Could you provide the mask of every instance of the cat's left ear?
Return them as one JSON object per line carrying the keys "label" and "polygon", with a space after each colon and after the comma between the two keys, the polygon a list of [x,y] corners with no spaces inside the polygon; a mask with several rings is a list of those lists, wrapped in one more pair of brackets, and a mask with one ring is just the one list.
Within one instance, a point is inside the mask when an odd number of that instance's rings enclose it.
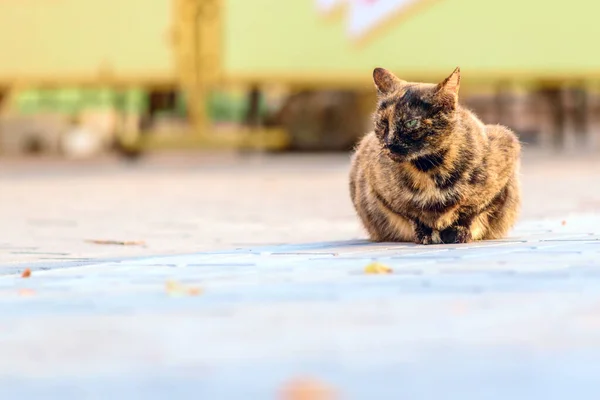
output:
{"label": "cat's left ear", "polygon": [[373,72],[373,79],[379,93],[383,95],[390,93],[397,89],[401,86],[406,83],[406,82],[398,78],[394,74],[387,70],[383,68],[375,68]]}
{"label": "cat's left ear", "polygon": [[458,66],[451,75],[447,77],[444,81],[438,84],[438,90],[454,95],[457,100],[460,84],[460,69]]}

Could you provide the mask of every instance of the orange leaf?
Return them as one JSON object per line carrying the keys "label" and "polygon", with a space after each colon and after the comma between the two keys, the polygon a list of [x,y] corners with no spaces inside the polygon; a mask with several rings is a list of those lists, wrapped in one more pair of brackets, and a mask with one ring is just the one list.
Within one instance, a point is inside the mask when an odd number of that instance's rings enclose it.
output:
{"label": "orange leaf", "polygon": [[176,297],[191,296],[197,296],[202,294],[202,289],[198,287],[193,287],[184,285],[176,281],[172,280],[168,280],[166,283],[165,288],[168,295]]}
{"label": "orange leaf", "polygon": [[27,278],[31,277],[31,270],[28,268],[27,268],[22,272],[21,277],[23,278]]}
{"label": "orange leaf", "polygon": [[332,400],[337,398],[333,389],[323,383],[313,379],[296,379],[286,384],[283,388],[280,396],[281,400]]}
{"label": "orange leaf", "polygon": [[34,290],[25,288],[21,288],[23,289],[19,289],[18,294],[21,296],[26,297],[30,297],[35,295],[36,293]]}

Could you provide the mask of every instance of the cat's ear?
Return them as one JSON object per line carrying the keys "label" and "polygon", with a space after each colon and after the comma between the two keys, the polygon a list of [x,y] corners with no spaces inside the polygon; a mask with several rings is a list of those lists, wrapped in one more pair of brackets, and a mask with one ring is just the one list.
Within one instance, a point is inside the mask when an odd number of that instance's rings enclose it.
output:
{"label": "cat's ear", "polygon": [[397,77],[389,71],[383,68],[375,68],[373,72],[373,78],[375,85],[377,89],[380,94],[384,94],[391,93],[406,82]]}
{"label": "cat's ear", "polygon": [[460,69],[461,68],[457,67],[450,76],[449,76],[442,82],[438,86],[438,90],[451,94],[458,98],[458,94],[460,85]]}

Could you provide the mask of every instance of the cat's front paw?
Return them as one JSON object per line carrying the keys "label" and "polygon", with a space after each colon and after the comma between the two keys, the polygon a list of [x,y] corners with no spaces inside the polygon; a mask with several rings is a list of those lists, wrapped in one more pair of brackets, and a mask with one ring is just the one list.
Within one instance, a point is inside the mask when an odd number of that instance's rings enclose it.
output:
{"label": "cat's front paw", "polygon": [[426,245],[435,244],[441,244],[445,243],[441,240],[440,232],[436,230],[433,230],[431,234],[421,235],[423,236],[417,236],[415,243],[420,244]]}
{"label": "cat's front paw", "polygon": [[472,242],[472,236],[469,228],[462,226],[454,226],[446,229],[440,232],[440,238],[443,244],[455,244],[468,243]]}
{"label": "cat's front paw", "polygon": [[414,225],[415,231],[415,238],[414,242],[417,244],[427,245],[440,243],[439,236],[438,232],[424,224],[416,220]]}
{"label": "cat's front paw", "polygon": [[434,244],[434,242],[431,235],[417,235],[415,238],[414,242],[417,244],[426,245]]}

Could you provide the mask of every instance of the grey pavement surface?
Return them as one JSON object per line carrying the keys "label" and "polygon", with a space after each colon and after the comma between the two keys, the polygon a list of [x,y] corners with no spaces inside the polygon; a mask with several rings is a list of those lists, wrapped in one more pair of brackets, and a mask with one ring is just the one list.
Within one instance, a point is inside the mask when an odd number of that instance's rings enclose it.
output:
{"label": "grey pavement surface", "polygon": [[[407,244],[375,244],[366,242],[347,199],[347,156],[309,156],[230,159],[183,155],[154,158],[136,166],[101,160],[71,165],[56,161],[0,161],[0,399],[161,398],[242,399],[276,399],[282,386],[291,379],[308,375],[324,382],[345,399],[598,399],[600,386],[600,160],[527,153],[523,169],[525,199],[522,220],[507,240],[426,247]],[[164,286],[171,280],[202,289],[200,296],[171,296]],[[86,239],[145,240],[146,246],[108,246],[85,243]],[[366,275],[363,268],[375,259],[394,269],[391,275]],[[25,266],[34,271],[30,279],[19,278]]]}

